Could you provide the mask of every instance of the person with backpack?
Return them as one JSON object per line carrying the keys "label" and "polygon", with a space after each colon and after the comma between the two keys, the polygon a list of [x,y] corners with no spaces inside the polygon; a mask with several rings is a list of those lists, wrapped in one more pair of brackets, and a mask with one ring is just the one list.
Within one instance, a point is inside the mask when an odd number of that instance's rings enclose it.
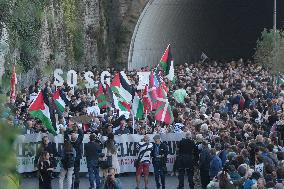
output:
{"label": "person with backpack", "polygon": [[101,152],[101,148],[99,143],[96,142],[96,136],[93,134],[92,133],[89,137],[90,141],[85,145],[85,152],[87,164],[88,171],[89,175],[90,189],[94,189],[94,180],[96,183],[96,187],[98,188],[100,184],[99,172],[98,163],[99,156]]}
{"label": "person with backpack", "polygon": [[[84,136],[83,130],[78,127],[77,125],[73,125],[72,128],[72,130],[68,129],[65,131],[64,135],[64,139],[71,143],[76,152],[76,157],[74,163],[74,189],[79,189],[80,180],[79,179],[80,164],[82,156],[82,144]],[[69,134],[71,135],[69,139]]]}
{"label": "person with backpack", "polygon": [[67,189],[71,189],[72,183],[72,177],[74,170],[74,164],[76,157],[76,152],[71,143],[66,140],[65,139],[61,155],[61,162],[62,166],[59,177],[59,189],[63,189],[63,182],[66,175],[67,173]]}
{"label": "person with backpack", "polygon": [[107,174],[108,168],[112,167],[113,168],[115,169],[115,173],[117,177],[120,173],[120,167],[117,154],[118,153],[117,148],[118,148],[116,143],[114,139],[114,135],[115,134],[111,133],[106,136],[108,137],[104,144],[104,148],[103,151],[104,155],[105,155],[103,159],[104,159],[111,162],[108,163],[109,165],[103,168],[102,167],[103,175],[106,176]]}

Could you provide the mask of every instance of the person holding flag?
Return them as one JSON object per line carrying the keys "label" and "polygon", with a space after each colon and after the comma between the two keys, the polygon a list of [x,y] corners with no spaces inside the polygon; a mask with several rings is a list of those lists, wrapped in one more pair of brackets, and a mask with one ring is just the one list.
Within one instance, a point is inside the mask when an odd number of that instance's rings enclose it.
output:
{"label": "person holding flag", "polygon": [[31,104],[28,110],[29,113],[31,117],[39,119],[46,128],[47,128],[48,132],[53,133],[51,134],[56,135],[56,132],[53,126],[52,119],[51,120],[50,105],[49,100],[47,95],[42,92],[44,91],[40,91],[37,96]]}

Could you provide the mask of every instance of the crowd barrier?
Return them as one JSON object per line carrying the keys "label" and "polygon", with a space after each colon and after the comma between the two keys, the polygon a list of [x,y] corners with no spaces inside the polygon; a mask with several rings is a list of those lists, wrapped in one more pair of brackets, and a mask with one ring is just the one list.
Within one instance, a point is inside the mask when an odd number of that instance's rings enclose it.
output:
{"label": "crowd barrier", "polygon": [[[19,135],[16,141],[17,166],[17,170],[19,173],[32,172],[36,170],[34,164],[35,157],[39,148],[41,141],[42,137],[47,134],[27,134],[27,135]],[[138,142],[140,142],[143,136],[135,134],[126,134],[124,135],[115,136],[115,140],[118,146],[118,158],[120,166],[121,173],[128,172],[135,172],[134,161],[137,157],[137,153],[136,146]],[[171,133],[167,134],[161,134],[161,140],[168,145],[169,154],[168,155],[167,168],[169,171],[172,170],[173,166],[176,156],[176,143],[184,137],[184,133]],[[62,151],[61,150],[63,145],[63,135],[59,135],[55,136],[49,135],[50,141],[55,142],[58,152]],[[80,172],[87,172],[86,159],[83,153],[83,157],[81,160],[81,165]],[[84,144],[89,142],[89,135],[85,134],[83,142],[83,147],[84,149]],[[57,158],[58,163],[55,171],[60,172],[60,162]],[[153,143],[153,134],[149,135]],[[151,165],[151,172],[153,169]]]}

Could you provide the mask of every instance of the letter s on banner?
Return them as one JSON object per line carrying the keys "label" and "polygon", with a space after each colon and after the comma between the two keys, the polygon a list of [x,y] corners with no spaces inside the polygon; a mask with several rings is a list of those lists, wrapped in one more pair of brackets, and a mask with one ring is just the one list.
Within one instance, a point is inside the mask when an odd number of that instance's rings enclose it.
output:
{"label": "letter s on banner", "polygon": [[101,74],[101,82],[104,88],[106,87],[105,84],[105,80],[106,82],[110,87],[110,83],[111,75],[108,71],[103,71]]}
{"label": "letter s on banner", "polygon": [[93,72],[89,71],[87,72],[85,72],[84,77],[87,82],[85,85],[87,89],[88,88],[89,89],[94,88],[95,84],[93,79],[91,78],[95,76],[94,75]]}
{"label": "letter s on banner", "polygon": [[55,69],[54,72],[54,77],[55,81],[54,79],[54,85],[57,87],[62,86],[64,82],[63,77],[61,76],[63,73],[62,69]]}
{"label": "letter s on banner", "polygon": [[71,87],[73,88],[74,87],[77,85],[77,75],[76,71],[72,70],[69,70],[67,73],[67,84]]}

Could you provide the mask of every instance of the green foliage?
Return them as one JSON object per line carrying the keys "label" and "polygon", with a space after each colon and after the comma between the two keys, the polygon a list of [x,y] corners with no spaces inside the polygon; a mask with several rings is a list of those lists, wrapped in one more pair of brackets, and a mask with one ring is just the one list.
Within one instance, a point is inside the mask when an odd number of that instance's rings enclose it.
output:
{"label": "green foliage", "polygon": [[42,70],[42,76],[48,77],[52,76],[52,75],[54,71],[53,67],[51,66],[53,65],[47,64]]}
{"label": "green foliage", "polygon": [[25,71],[33,67],[37,63],[38,59],[38,53],[40,38],[40,34],[42,19],[46,2],[45,0],[38,1],[24,0],[18,0],[14,1],[6,0],[2,0],[0,4],[6,5],[5,9],[8,10],[3,14],[4,21],[8,28],[9,38],[9,43],[12,48],[18,48],[20,52],[20,62],[24,67]]}
{"label": "green foliage", "polygon": [[265,67],[270,70],[272,74],[277,75],[284,71],[284,33],[283,31],[279,31],[275,32],[273,30],[269,31],[265,29],[262,33],[261,38],[257,41],[257,45],[256,50],[254,57],[255,62]]}
{"label": "green foliage", "polygon": [[14,143],[16,139],[18,131],[12,126],[11,122],[8,121],[9,117],[10,114],[11,116],[11,111],[6,107],[4,105],[5,99],[6,101],[6,96],[2,95],[0,95],[0,142],[1,146],[0,161],[0,188],[10,189],[14,189],[19,188],[19,179],[16,175],[16,155],[14,145]]}
{"label": "green foliage", "polygon": [[80,1],[72,0],[63,0],[62,6],[63,6],[64,21],[66,29],[67,38],[68,43],[69,43],[67,48],[71,63],[75,63],[72,61],[74,61],[79,64],[84,54],[83,45],[83,31],[81,23],[79,18],[80,16],[80,11],[81,7],[80,5]]}

